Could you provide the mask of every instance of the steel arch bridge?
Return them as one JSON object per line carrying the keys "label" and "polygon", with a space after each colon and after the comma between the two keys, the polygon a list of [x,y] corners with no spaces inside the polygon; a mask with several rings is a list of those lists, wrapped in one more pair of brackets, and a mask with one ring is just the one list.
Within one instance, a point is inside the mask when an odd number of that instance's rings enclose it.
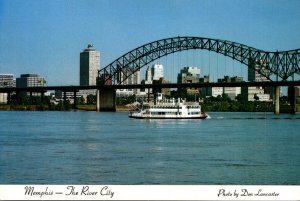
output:
{"label": "steel arch bridge", "polygon": [[151,42],[134,49],[121,56],[99,71],[97,84],[100,85],[121,84],[131,75],[143,67],[157,59],[176,52],[194,49],[198,49],[212,51],[224,55],[240,62],[251,68],[255,69],[255,66],[259,65],[257,72],[266,77],[272,81],[271,77],[277,79],[274,81],[286,81],[290,78],[294,79],[295,74],[300,74],[300,49],[285,51],[268,52],[238,43],[225,40],[197,37],[187,37],[189,36],[181,37],[176,37],[163,39]]}

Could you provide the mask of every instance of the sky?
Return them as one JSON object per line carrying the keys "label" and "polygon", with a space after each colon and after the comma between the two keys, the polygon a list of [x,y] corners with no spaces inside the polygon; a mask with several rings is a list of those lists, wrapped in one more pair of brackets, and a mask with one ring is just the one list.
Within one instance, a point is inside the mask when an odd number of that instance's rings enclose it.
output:
{"label": "sky", "polygon": [[[155,40],[178,36],[193,36],[229,40],[267,51],[287,50],[300,48],[300,0],[294,0],[165,0],[37,0],[0,0],[0,73],[10,73],[17,77],[26,73],[36,73],[44,77],[49,85],[79,85],[79,55],[91,42],[101,54],[101,68],[105,66],[122,55],[137,47]],[[230,62],[219,57],[218,66]],[[223,76],[218,71],[218,76]]]}

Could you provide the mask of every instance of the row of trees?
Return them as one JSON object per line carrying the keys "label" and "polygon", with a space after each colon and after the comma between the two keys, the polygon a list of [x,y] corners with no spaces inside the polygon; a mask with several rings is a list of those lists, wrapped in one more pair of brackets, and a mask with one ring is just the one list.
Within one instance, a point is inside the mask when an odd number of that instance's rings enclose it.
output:
{"label": "row of trees", "polygon": [[[271,112],[274,110],[274,106],[272,102],[249,101],[245,101],[244,97],[237,96],[235,100],[230,99],[227,94],[223,94],[222,96],[202,98],[202,107],[203,111],[220,111],[243,112]],[[10,99],[10,105],[14,106],[17,110],[17,105],[24,107],[25,106],[35,106],[35,109],[40,110],[59,110],[57,111],[68,110],[74,108],[74,104],[71,104],[69,100],[63,101],[64,100],[55,101],[48,96],[43,97],[37,96],[20,96],[12,95]],[[198,101],[199,97],[196,95],[190,95],[183,92],[178,91],[173,93],[170,97],[177,98],[183,98],[189,101]],[[124,106],[134,102],[138,99],[134,96],[122,97],[116,97],[116,106]],[[96,95],[89,95],[87,97],[86,104],[83,98],[77,98],[76,101],[77,105],[96,105]],[[281,97],[281,103],[289,102],[287,97]]]}
{"label": "row of trees", "polygon": [[[9,100],[10,109],[21,110],[43,110],[58,111],[69,110],[73,107],[69,100],[65,101],[61,100],[57,102],[53,100],[50,96],[42,96],[44,97],[38,96],[32,96],[20,95],[12,94]],[[79,104],[82,100],[83,99],[79,98],[78,97],[77,101]]]}
{"label": "row of trees", "polygon": [[228,111],[233,112],[270,112],[274,111],[274,106],[272,102],[249,101],[247,101],[237,100],[232,100],[225,94],[221,95],[223,96],[214,97],[204,98],[202,106],[203,111],[220,111],[224,112]]}
{"label": "row of trees", "polygon": [[[21,110],[40,110],[61,111],[73,109],[74,109],[74,104],[71,104],[70,100],[67,99],[66,101],[62,100],[56,100],[48,96],[40,97],[42,96],[29,96],[18,94],[20,95],[12,94],[9,100],[10,109]],[[84,105],[89,106],[96,105],[96,96],[94,95],[88,95],[86,101],[86,103],[83,97],[78,97],[76,100],[76,105]],[[130,96],[126,97],[117,97],[116,102],[116,104],[122,106],[135,102],[136,99],[135,96]]]}
{"label": "row of trees", "polygon": [[[205,111],[220,111],[224,112],[228,111],[233,112],[271,112],[274,110],[274,106],[272,102],[262,102],[258,101],[258,99],[255,101],[247,101],[242,95],[238,95],[233,101],[227,94],[222,94],[222,96],[212,97],[214,96],[208,97],[201,97],[202,101],[201,106],[202,104],[202,110]],[[173,92],[172,97],[179,98],[184,98],[188,101],[195,101],[199,100],[200,97],[196,95],[190,95],[183,91]]]}

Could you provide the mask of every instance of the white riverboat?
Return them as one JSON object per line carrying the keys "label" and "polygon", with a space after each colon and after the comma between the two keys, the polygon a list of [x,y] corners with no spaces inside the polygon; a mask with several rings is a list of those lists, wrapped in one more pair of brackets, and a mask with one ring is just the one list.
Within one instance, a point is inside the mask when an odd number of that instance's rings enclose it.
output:
{"label": "white riverboat", "polygon": [[173,99],[169,101],[162,101],[154,103],[143,103],[140,107],[135,110],[137,111],[132,111],[128,114],[130,118],[145,119],[204,119],[208,117],[206,113],[201,111],[201,105],[197,102],[187,102],[183,100],[178,99],[178,102]]}

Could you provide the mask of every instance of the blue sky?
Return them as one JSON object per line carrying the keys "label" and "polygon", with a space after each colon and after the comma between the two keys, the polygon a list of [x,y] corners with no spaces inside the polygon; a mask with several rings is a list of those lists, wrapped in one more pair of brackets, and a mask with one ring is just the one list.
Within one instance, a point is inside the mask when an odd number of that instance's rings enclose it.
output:
{"label": "blue sky", "polygon": [[[95,48],[101,52],[101,67],[103,67],[121,55],[143,44],[156,40],[181,35],[216,38],[229,40],[241,43],[257,48],[270,51],[296,49],[300,47],[300,0],[294,0],[178,0],[56,0],[0,0],[0,73],[13,73],[17,78],[23,73],[37,73],[45,77],[49,85],[79,85],[79,54],[89,43],[93,43]],[[230,62],[219,57],[218,65]],[[219,71],[217,76],[223,76]]]}

